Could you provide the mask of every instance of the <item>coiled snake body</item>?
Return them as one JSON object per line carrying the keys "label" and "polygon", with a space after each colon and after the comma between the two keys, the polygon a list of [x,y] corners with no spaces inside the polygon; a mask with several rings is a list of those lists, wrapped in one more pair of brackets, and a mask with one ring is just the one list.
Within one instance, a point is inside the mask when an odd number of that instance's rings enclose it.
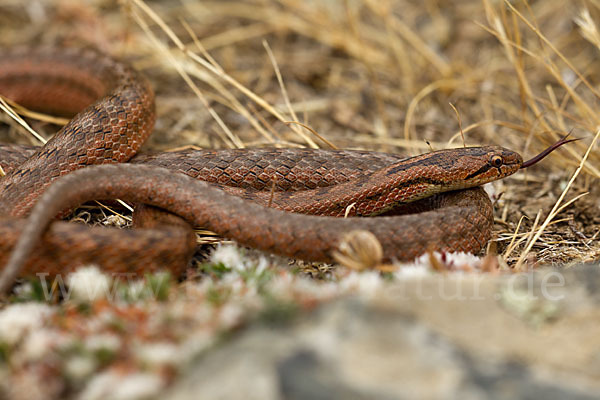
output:
{"label": "coiled snake body", "polygon": [[[148,84],[133,69],[95,51],[55,49],[21,49],[2,52],[0,59],[0,94],[31,108],[69,115],[78,114],[40,150],[10,145],[0,147],[0,164],[8,173],[0,182],[0,259],[0,265],[5,265],[11,250],[21,235],[19,247],[12,255],[10,265],[25,264],[24,273],[48,272],[52,274],[68,271],[80,264],[93,262],[111,271],[144,271],[166,267],[180,272],[193,250],[193,237],[188,229],[177,223],[139,229],[121,230],[49,221],[59,212],[89,200],[116,198],[160,207],[182,217],[191,224],[204,227],[244,245],[296,258],[330,262],[344,234],[357,229],[371,231],[382,244],[385,261],[411,259],[429,250],[479,252],[489,239],[493,221],[491,201],[478,185],[510,175],[522,166],[520,154],[495,146],[442,150],[403,160],[395,155],[356,151],[296,150],[253,150],[191,151],[135,156],[130,163],[80,169],[88,165],[125,162],[132,158],[151,131],[154,123],[154,96]],[[371,218],[332,218],[342,216],[373,216],[410,202],[416,202],[414,208],[425,211],[419,214]],[[22,218],[30,213],[30,220],[26,225]]]}

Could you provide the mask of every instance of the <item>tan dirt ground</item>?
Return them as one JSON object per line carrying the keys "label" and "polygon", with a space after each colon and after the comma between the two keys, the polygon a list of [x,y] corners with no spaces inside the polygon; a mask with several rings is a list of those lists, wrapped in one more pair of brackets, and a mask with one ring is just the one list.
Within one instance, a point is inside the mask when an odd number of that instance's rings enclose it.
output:
{"label": "tan dirt ground", "polygon": [[[495,238],[488,250],[503,268],[534,267],[544,264],[571,265],[600,259],[600,155],[596,143],[574,182],[568,185],[600,127],[600,31],[600,5],[599,1],[389,0],[189,0],[185,1],[99,0],[0,0],[0,46],[36,45],[93,46],[131,63],[149,79],[157,94],[157,124],[145,151],[160,151],[190,146],[207,148],[250,147],[329,147],[376,150],[410,155],[463,144],[472,145],[497,144],[520,152],[527,160],[567,132],[581,140],[561,148],[536,167],[494,184],[496,211]],[[378,294],[391,275],[367,271],[361,274],[327,265],[302,265],[303,275],[288,267],[287,260],[268,258],[275,268],[260,266],[260,256],[227,248],[205,265],[202,257],[214,247],[203,246],[191,279],[167,285],[166,294],[149,299],[133,291],[137,284],[117,288],[125,300],[116,304],[103,298],[66,301],[56,295],[49,304],[38,303],[40,286],[22,284],[9,305],[0,308],[0,397],[9,392],[16,398],[69,398],[85,393],[81,398],[103,398],[102,389],[121,387],[123,376],[153,395],[177,381],[178,373],[187,370],[186,360],[257,319],[277,322],[349,293]],[[420,313],[439,310],[441,333],[452,338],[484,337],[483,345],[489,344],[488,334],[464,336],[463,331],[479,326],[496,333],[497,343],[510,345],[510,324],[488,325],[490,303],[504,322],[511,307],[546,329],[557,328],[556,343],[562,343],[570,329],[592,338],[591,345],[574,334],[571,344],[582,351],[581,367],[597,377],[597,357],[587,353],[596,343],[593,297],[578,322],[549,325],[558,312],[553,307],[511,299],[510,308],[495,297],[495,281],[489,284],[489,303],[425,303],[408,301],[394,306],[414,310],[416,323],[427,322]],[[36,143],[3,112],[0,140],[4,142]],[[529,345],[548,333],[519,320],[525,340],[515,340],[525,350],[545,352],[544,341]],[[78,217],[108,218],[104,209],[86,207],[79,210]],[[57,128],[44,122],[29,120],[35,129],[49,136]],[[577,293],[585,292],[585,283],[575,287],[569,305],[577,309]],[[286,121],[295,120],[310,126],[326,140]],[[566,204],[541,231],[537,232],[553,209]],[[198,232],[202,244],[219,241],[207,232]],[[99,271],[88,270],[86,279],[103,281]],[[555,360],[550,352],[553,367],[565,361],[562,352]],[[188,74],[194,89],[183,79],[178,70]],[[576,366],[581,360],[565,346]],[[144,285],[156,285],[158,277],[150,277]],[[430,279],[447,282],[440,273]]]}
{"label": "tan dirt ground", "polygon": [[[598,11],[593,4],[586,8],[576,2],[548,1],[517,4],[514,8],[496,1],[425,1],[250,1],[180,2],[98,1],[39,1],[27,3],[5,0],[0,5],[1,46],[52,44],[71,46],[94,46],[131,62],[149,78],[157,93],[158,122],[146,150],[162,150],[190,146],[217,148],[244,146],[329,146],[304,129],[286,126],[283,121],[298,120],[310,126],[338,148],[368,149],[412,155],[429,150],[461,145],[460,126],[467,144],[498,144],[521,152],[527,159],[566,132],[584,139],[560,150],[538,166],[500,184],[497,206],[496,250],[510,266],[519,258],[553,264],[595,260],[598,256],[598,195],[599,159],[596,149],[562,203],[588,192],[558,215],[533,245],[530,253],[523,253],[538,211],[542,222],[551,211],[600,124],[596,70],[600,38],[593,21]],[[228,79],[223,79],[187,57],[155,22],[159,19],[190,51],[201,54],[194,41],[198,39]],[[173,61],[183,66],[206,100],[199,99],[174,69]],[[226,81],[234,79],[267,103],[266,109]],[[4,141],[32,142],[21,132],[3,130]],[[217,113],[231,133],[224,132],[208,112],[206,104]],[[273,55],[287,92],[284,96],[269,51]],[[146,6],[154,10],[156,21],[144,11]],[[42,123],[33,126],[51,133]],[[516,246],[506,249],[514,238]]]}

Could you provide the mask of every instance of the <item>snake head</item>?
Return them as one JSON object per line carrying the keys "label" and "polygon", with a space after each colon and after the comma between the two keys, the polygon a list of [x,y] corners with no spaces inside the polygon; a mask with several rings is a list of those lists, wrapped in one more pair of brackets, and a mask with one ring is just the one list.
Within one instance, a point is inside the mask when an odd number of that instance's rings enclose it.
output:
{"label": "snake head", "polygon": [[476,186],[506,177],[513,174],[519,170],[523,162],[522,157],[517,153],[511,150],[497,146],[486,146],[480,147],[465,148],[456,163],[460,165],[465,186],[466,187]]}
{"label": "snake head", "polygon": [[475,186],[505,177],[514,173],[518,170],[523,168],[527,168],[539,162],[557,148],[567,143],[575,141],[580,139],[568,139],[568,133],[556,142],[531,159],[524,162],[521,156],[516,152],[497,146],[476,147],[464,148],[458,157],[458,170],[462,172],[465,187]]}

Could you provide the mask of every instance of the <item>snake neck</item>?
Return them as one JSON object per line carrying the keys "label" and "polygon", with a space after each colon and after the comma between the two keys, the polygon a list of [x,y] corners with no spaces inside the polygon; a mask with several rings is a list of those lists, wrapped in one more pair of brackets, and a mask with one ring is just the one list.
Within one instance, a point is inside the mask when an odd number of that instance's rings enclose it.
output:
{"label": "snake neck", "polygon": [[333,186],[295,192],[277,192],[273,193],[261,192],[249,194],[244,197],[264,205],[291,212],[306,214],[342,217],[347,216],[372,216],[382,214],[399,205],[414,202],[438,193],[466,188],[464,183],[450,177],[447,172],[441,167],[433,165],[422,165],[414,164],[408,168],[399,168],[399,165],[406,164],[406,160],[380,170],[368,176],[356,178],[347,182]]}
{"label": "snake neck", "polygon": [[[399,205],[414,202],[436,194],[478,186],[507,176],[519,170],[522,163],[521,155],[497,146],[478,146],[434,151],[397,162],[368,175],[360,177],[338,185],[295,193],[260,194],[262,204],[292,212],[334,216],[372,216],[384,213]],[[491,160],[499,160],[500,164],[494,165]]]}

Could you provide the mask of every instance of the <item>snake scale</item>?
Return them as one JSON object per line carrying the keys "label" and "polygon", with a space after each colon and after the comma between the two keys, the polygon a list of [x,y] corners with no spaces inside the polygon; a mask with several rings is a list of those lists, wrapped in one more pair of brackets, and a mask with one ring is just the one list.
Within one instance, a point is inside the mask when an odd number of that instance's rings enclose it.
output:
{"label": "snake scale", "polygon": [[[149,155],[136,153],[152,130],[155,118],[153,92],[145,79],[129,66],[91,49],[21,48],[0,51],[0,94],[32,109],[74,117],[48,143],[39,149],[14,145],[0,145],[0,164],[7,174],[0,182],[0,265],[9,264],[13,274],[65,273],[82,264],[95,263],[112,272],[143,272],[166,267],[178,273],[185,268],[194,248],[194,236],[186,223],[145,223],[138,229],[93,227],[53,220],[56,215],[91,199],[117,199],[155,206],[179,216],[192,225],[205,227],[240,244],[299,259],[330,262],[344,235],[353,230],[369,230],[382,244],[384,261],[409,260],[429,250],[479,252],[490,238],[493,218],[491,201],[479,185],[510,175],[526,164],[518,153],[496,146],[441,150],[406,159],[394,155],[374,152],[280,149],[182,151]],[[423,212],[403,216],[402,207]],[[540,160],[562,141],[534,160]],[[384,214],[376,218],[352,218]]]}

